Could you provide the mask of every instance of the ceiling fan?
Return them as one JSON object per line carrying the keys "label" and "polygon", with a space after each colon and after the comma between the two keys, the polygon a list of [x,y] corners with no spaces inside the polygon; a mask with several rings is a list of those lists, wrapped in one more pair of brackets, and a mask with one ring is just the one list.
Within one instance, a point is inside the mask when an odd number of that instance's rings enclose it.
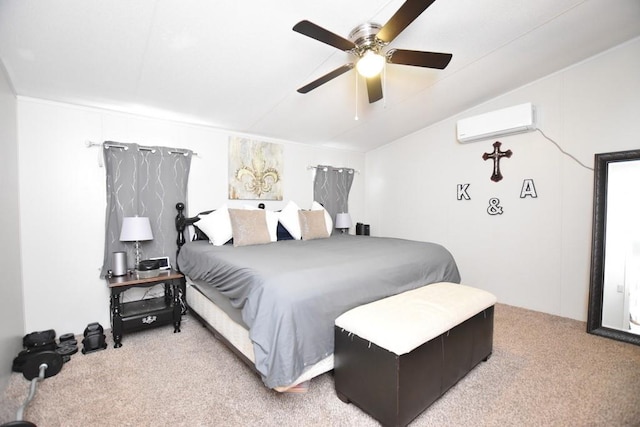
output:
{"label": "ceiling fan", "polygon": [[358,59],[353,63],[348,63],[332,71],[297,90],[300,93],[306,93],[330,81],[355,67],[360,75],[366,78],[369,103],[373,103],[383,98],[380,73],[384,67],[385,63],[407,65],[439,69],[443,69],[449,64],[453,54],[399,49],[391,49],[385,52],[385,48],[411,23],[436,0],[407,0],[389,20],[384,26],[376,23],[365,23],[353,29],[348,40],[306,20],[301,21],[294,26],[292,30],[354,55]]}

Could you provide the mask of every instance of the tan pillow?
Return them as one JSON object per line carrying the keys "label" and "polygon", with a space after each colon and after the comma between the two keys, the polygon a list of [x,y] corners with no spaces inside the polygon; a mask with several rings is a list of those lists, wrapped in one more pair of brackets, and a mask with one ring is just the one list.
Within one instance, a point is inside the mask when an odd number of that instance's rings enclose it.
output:
{"label": "tan pillow", "polygon": [[264,210],[256,210],[228,209],[231,223],[233,238],[233,242],[234,246],[240,246],[270,243],[271,241],[266,219],[266,215]]}
{"label": "tan pillow", "polygon": [[309,240],[329,237],[329,233],[327,231],[325,219],[324,215],[324,211],[319,210],[313,211],[305,211],[301,210],[298,212],[299,216],[302,238],[302,240]]}

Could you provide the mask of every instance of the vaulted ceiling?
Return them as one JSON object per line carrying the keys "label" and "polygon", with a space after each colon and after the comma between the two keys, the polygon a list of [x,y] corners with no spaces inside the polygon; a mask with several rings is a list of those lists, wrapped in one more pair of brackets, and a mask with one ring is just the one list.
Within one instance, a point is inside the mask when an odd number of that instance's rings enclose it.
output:
{"label": "vaulted ceiling", "polygon": [[292,27],[303,18],[347,39],[351,29],[369,20],[383,24],[402,6],[404,0],[219,0],[0,0],[0,57],[17,95],[110,109],[207,125],[236,132],[317,145],[366,151],[389,142],[640,35],[640,0],[437,0],[392,42],[394,48],[453,53],[453,59],[445,70],[395,65],[386,66],[384,99],[369,105],[364,81],[352,70],[304,95],[295,90],[353,59],[350,54],[292,31]]}

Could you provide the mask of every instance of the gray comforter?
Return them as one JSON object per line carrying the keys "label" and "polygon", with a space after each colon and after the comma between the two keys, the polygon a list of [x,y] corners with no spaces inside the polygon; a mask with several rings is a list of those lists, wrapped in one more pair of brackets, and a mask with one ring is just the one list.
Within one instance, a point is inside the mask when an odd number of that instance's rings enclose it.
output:
{"label": "gray comforter", "polygon": [[249,326],[255,354],[255,365],[269,388],[289,385],[309,367],[331,354],[334,347],[333,321],[341,314],[354,307],[431,283],[442,281],[459,283],[460,277],[455,261],[449,252],[438,244],[397,239],[362,236],[339,235],[330,238],[307,241],[293,240],[275,242],[271,244],[236,247],[230,245],[214,246],[205,241],[189,242],[182,247],[179,257],[180,270],[192,279],[206,281],[228,297],[234,307],[241,309],[243,320]]}

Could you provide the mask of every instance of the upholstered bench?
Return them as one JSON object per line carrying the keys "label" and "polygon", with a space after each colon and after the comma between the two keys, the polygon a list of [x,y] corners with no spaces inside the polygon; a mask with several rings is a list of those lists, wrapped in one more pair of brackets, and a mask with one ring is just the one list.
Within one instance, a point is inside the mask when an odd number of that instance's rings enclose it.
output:
{"label": "upholstered bench", "polygon": [[335,324],[334,378],[337,395],[344,402],[351,402],[386,426],[403,426],[408,424],[462,378],[481,361],[487,361],[492,352],[493,336],[493,316],[496,299],[491,293],[464,285],[443,282],[428,285],[352,309],[337,318]]}

